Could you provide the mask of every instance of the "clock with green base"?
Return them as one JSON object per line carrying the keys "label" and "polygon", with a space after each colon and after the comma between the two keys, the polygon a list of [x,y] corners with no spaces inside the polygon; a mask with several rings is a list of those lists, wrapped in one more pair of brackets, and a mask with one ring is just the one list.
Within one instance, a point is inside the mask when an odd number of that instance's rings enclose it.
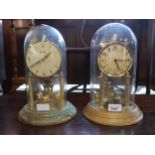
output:
{"label": "clock with green base", "polygon": [[26,69],[27,89],[27,104],[20,110],[19,115],[19,120],[26,124],[41,126],[53,125],[63,123],[71,119],[75,116],[76,112],[76,108],[72,104],[72,103],[66,100],[66,93],[65,89],[66,83],[66,46],[63,38],[59,31],[54,28],[50,26],[45,25],[41,25],[35,27],[30,30],[26,36],[24,44],[25,58]]}

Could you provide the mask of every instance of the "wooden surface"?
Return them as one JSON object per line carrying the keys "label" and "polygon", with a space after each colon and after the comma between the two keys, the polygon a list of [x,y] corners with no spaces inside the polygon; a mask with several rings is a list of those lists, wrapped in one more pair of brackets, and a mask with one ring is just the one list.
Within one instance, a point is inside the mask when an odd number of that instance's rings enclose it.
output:
{"label": "wooden surface", "polygon": [[69,93],[68,96],[68,100],[70,100],[77,108],[78,112],[76,116],[70,121],[66,123],[54,126],[42,127],[36,127],[22,124],[22,123],[18,121],[17,116],[19,111],[23,106],[26,102],[26,96],[25,92],[15,92],[15,93],[2,96],[0,96],[0,134],[2,135],[6,134],[9,135],[13,134],[14,135],[19,135],[17,134],[26,135],[28,134],[33,135],[87,135],[91,135],[91,134],[95,135],[110,134],[108,135],[115,134],[119,135],[122,134],[128,134],[126,135],[133,134],[139,135],[146,134],[155,134],[155,96],[136,96],[136,101],[139,106],[143,112],[144,116],[143,121],[135,125],[128,126],[122,127],[113,127],[100,125],[93,123],[89,121],[84,117],[82,112],[84,107],[88,103],[89,99],[89,94],[79,93]]}

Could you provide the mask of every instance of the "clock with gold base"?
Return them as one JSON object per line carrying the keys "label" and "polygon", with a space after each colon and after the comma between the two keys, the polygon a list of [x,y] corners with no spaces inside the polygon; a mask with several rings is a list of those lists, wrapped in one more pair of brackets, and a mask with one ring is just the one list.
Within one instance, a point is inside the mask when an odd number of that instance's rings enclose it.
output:
{"label": "clock with gold base", "polygon": [[75,116],[76,112],[76,108],[70,102],[66,100],[66,93],[65,89],[66,85],[66,48],[64,40],[61,34],[55,28],[45,25],[41,25],[32,28],[26,36],[24,44],[25,58],[26,68],[27,90],[27,97],[28,103],[20,110],[19,115],[19,120],[27,124],[39,126],[53,125],[63,123],[71,119]]}
{"label": "clock with gold base", "polygon": [[90,101],[84,110],[84,115],[90,120],[97,123],[107,125],[116,126],[120,126],[129,125],[137,123],[142,120],[143,116],[142,112],[138,107],[135,102],[135,81],[136,75],[137,53],[137,42],[136,38],[134,34],[130,28],[122,24],[118,23],[110,23],[100,28],[94,35],[92,39],[91,46],[91,56],[90,60],[91,64],[91,97]]}

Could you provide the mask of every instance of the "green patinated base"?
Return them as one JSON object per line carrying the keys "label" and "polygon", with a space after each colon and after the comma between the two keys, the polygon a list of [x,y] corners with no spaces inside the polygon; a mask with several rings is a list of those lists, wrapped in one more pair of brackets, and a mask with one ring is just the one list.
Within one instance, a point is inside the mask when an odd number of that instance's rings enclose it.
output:
{"label": "green patinated base", "polygon": [[63,109],[58,110],[42,111],[30,110],[27,103],[21,110],[20,110],[18,118],[19,118],[19,120],[25,124],[27,124],[37,126],[45,126],[58,124],[63,123],[70,120],[75,116],[77,112],[75,107],[68,101],[66,101],[66,103]]}

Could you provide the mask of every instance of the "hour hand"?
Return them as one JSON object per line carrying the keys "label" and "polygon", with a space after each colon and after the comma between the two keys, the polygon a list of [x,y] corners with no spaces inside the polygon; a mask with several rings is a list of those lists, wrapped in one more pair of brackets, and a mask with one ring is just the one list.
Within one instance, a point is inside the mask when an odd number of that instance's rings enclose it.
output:
{"label": "hour hand", "polygon": [[43,61],[48,58],[51,54],[51,52],[48,53],[40,60]]}
{"label": "hour hand", "polygon": [[48,58],[51,54],[51,52],[48,53],[42,58],[37,61],[28,67],[30,67],[31,68],[38,64],[42,62],[44,62],[44,60]]}

